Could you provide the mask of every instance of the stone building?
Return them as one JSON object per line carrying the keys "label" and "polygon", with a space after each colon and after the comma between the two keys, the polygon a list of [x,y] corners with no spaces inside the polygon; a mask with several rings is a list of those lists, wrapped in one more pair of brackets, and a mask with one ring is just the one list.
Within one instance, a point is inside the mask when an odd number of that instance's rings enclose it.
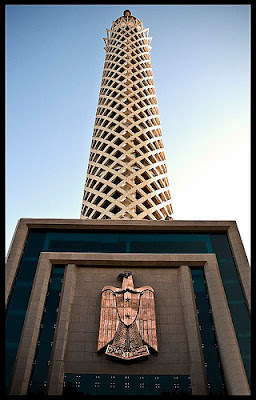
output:
{"label": "stone building", "polygon": [[[179,392],[195,395],[202,394],[250,395],[250,268],[235,221],[176,221],[171,218],[172,211],[162,139],[149,55],[149,37],[141,22],[126,9],[123,16],[114,21],[106,39],[106,57],[80,219],[20,219],[11,244],[6,267],[6,386],[9,395],[25,395],[29,393],[51,395],[74,394],[78,392],[93,394],[146,395]],[[133,64],[134,57],[139,59]]]}

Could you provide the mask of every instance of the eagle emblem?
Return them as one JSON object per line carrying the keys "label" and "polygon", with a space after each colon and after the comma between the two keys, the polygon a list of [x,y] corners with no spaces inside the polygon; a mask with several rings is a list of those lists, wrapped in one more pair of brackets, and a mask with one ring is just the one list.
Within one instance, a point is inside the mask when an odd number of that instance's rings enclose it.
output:
{"label": "eagle emblem", "polygon": [[133,278],[131,272],[126,272],[120,275],[123,279],[121,288],[110,286],[106,286],[102,289],[100,321],[97,352],[106,346],[105,354],[125,360],[129,360],[144,356],[150,355],[149,349],[151,348],[158,352],[158,347],[156,331],[156,321],[154,292],[153,288],[149,286],[145,286],[138,288],[134,288]]}

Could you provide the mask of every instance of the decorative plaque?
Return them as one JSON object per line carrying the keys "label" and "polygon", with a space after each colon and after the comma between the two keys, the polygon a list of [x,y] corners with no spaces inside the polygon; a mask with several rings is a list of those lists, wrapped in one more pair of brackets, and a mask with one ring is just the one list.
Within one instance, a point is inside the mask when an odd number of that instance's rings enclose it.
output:
{"label": "decorative plaque", "polygon": [[127,360],[149,355],[149,348],[153,348],[154,350],[158,351],[157,337],[156,332],[156,318],[155,311],[154,290],[149,286],[145,286],[135,289],[131,272],[126,272],[120,275],[123,279],[122,288],[110,286],[106,286],[102,289],[101,308],[100,323],[98,341],[98,351],[106,347],[105,354]]}

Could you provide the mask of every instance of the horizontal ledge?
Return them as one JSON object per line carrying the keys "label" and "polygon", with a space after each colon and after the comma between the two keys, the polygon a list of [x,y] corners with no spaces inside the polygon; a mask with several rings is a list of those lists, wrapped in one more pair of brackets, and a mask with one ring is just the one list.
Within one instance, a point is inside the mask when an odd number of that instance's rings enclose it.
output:
{"label": "horizontal ledge", "polygon": [[157,221],[141,220],[131,220],[99,219],[43,219],[23,218],[19,220],[29,228],[60,229],[104,229],[109,230],[107,229],[130,230],[157,231],[185,231],[202,232],[206,231],[217,232],[227,232],[232,225],[236,225],[235,221],[210,221],[201,220],[203,221],[185,220],[167,220],[169,221],[161,220]]}
{"label": "horizontal ledge", "polygon": [[218,263],[215,254],[165,254],[143,253],[79,253],[57,252],[42,252],[41,257],[49,261],[53,264],[74,264],[79,265],[100,266],[119,267],[117,266],[150,267],[178,267],[183,265],[203,267],[207,262],[212,263]]}

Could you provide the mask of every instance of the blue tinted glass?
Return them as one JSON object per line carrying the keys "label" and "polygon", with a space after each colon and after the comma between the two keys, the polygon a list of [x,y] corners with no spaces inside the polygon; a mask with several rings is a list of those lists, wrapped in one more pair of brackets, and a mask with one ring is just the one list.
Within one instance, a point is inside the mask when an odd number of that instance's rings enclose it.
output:
{"label": "blue tinted glass", "polygon": [[212,350],[214,350],[215,352],[216,340],[214,336],[211,331],[213,330],[211,323],[213,323],[212,322],[207,325],[203,325],[200,332],[201,336],[202,343],[206,346],[208,346],[208,350],[212,345]]}
{"label": "blue tinted glass", "polygon": [[238,337],[242,334],[249,334],[250,336],[250,319],[248,314],[248,310],[245,304],[237,303],[232,301],[228,301],[233,321],[236,329],[238,333]]}
{"label": "blue tinted glass", "polygon": [[21,331],[24,323],[25,312],[22,314],[17,313],[19,312],[14,312],[12,313],[10,312],[7,317],[6,320],[6,341],[8,342],[19,342],[19,340],[17,341],[17,330]]}
{"label": "blue tinted glass", "polygon": [[199,296],[199,293],[206,293],[206,287],[204,282],[200,277],[194,276],[196,277],[193,277],[194,282],[194,286],[195,290]]}
{"label": "blue tinted glass", "polygon": [[[204,358],[206,369],[207,381],[212,393],[225,395],[226,393],[222,371],[220,364],[220,359],[217,348],[217,344],[214,332],[212,328],[213,324],[211,316],[211,311],[208,299],[208,295],[207,290],[205,282],[204,273],[203,269],[191,269],[191,273],[194,286],[195,298],[198,315],[199,324],[201,328],[200,332],[201,336],[201,340],[203,345],[203,350]],[[202,291],[202,285],[205,285],[205,289],[206,290]],[[199,286],[199,281],[202,283]],[[198,287],[200,291],[197,292]]]}
{"label": "blue tinted glass", "polygon": [[[30,295],[32,285],[37,265],[37,259],[43,247],[45,238],[45,232],[29,232],[24,250],[9,300],[6,321],[6,340],[9,342],[19,343],[22,329]],[[13,348],[11,352],[9,351],[7,346],[6,357],[6,385],[7,391],[9,386],[13,367],[17,352],[17,348]]]}
{"label": "blue tinted glass", "polygon": [[9,304],[8,311],[11,310],[26,310],[28,303],[28,302],[30,295],[31,290],[31,286],[27,287],[22,287],[24,286],[17,285],[16,287],[15,285],[14,293],[11,298]]}
{"label": "blue tinted glass", "polygon": [[24,256],[21,262],[19,272],[16,278],[16,283],[22,281],[28,281],[32,284],[37,265],[37,259],[34,261],[26,261],[25,258]]}
{"label": "blue tinted glass", "polygon": [[231,259],[222,260],[221,262],[218,258],[218,262],[221,273],[222,278],[223,282],[236,281],[237,281],[238,278],[236,269],[234,263],[233,259],[229,258]]}
{"label": "blue tinted glass", "polygon": [[6,360],[5,371],[6,383],[5,381],[6,386],[7,388],[9,384],[9,380],[12,373],[13,365],[14,364],[19,343],[15,342],[13,343],[6,343]]}
{"label": "blue tinted glass", "polygon": [[229,245],[227,237],[225,234],[211,234],[211,240],[213,251],[214,252],[218,254],[218,258],[221,260],[222,259],[228,259],[231,257],[232,259],[232,256]]}
{"label": "blue tinted glass", "polygon": [[45,232],[33,232],[32,234],[31,230],[28,235],[27,242],[25,247],[23,256],[26,257],[38,257],[40,253],[42,250],[45,238]]}
{"label": "blue tinted glass", "polygon": [[240,348],[243,353],[244,354],[248,356],[250,355],[251,349],[251,343],[249,335],[248,336],[242,337],[238,337],[238,340]]}
{"label": "blue tinted glass", "polygon": [[[32,371],[29,389],[29,393],[34,394],[44,393],[46,386],[45,384],[47,380],[49,366],[53,342],[58,309],[60,297],[60,293],[62,285],[62,281],[64,273],[64,268],[60,267],[53,267],[49,285],[47,297],[45,305],[45,311],[41,323],[41,327],[34,364],[33,371]],[[57,284],[58,289],[55,288]]]}
{"label": "blue tinted glass", "polygon": [[139,233],[131,233],[133,234],[125,233],[120,233],[120,242],[122,243],[126,243],[126,251],[128,252],[143,253],[148,252],[155,253],[156,251],[156,241],[155,234],[147,235],[149,234]]}

